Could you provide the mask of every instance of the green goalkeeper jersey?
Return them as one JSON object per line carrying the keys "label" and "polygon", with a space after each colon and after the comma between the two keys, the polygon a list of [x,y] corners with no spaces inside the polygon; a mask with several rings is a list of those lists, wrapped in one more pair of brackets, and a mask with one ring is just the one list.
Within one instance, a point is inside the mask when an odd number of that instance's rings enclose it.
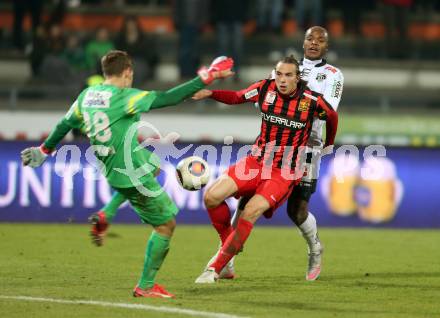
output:
{"label": "green goalkeeper jersey", "polygon": [[111,186],[119,188],[125,188],[134,187],[144,183],[149,178],[153,177],[153,173],[159,163],[155,160],[150,160],[151,152],[139,146],[137,128],[141,113],[154,109],[177,104],[206,86],[198,77],[181,85],[164,92],[160,91],[145,91],[133,88],[121,88],[111,85],[102,84],[90,87],[82,91],[67,113],[45,141],[44,146],[49,149],[54,149],[58,143],[67,133],[72,128],[78,128],[83,125],[92,146],[95,155],[101,163],[101,169]]}

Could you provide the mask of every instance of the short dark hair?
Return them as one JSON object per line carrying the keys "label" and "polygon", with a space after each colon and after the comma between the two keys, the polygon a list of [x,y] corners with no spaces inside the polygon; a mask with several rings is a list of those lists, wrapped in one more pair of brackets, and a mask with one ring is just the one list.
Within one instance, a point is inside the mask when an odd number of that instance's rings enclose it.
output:
{"label": "short dark hair", "polygon": [[300,73],[299,66],[299,61],[293,56],[295,55],[290,55],[282,58],[278,63],[282,63],[293,64],[296,66],[297,71],[297,75],[301,74]]}
{"label": "short dark hair", "polygon": [[102,57],[101,61],[102,71],[105,76],[120,76],[124,70],[128,68],[132,68],[132,61],[130,57],[127,52],[118,50],[112,50]]}

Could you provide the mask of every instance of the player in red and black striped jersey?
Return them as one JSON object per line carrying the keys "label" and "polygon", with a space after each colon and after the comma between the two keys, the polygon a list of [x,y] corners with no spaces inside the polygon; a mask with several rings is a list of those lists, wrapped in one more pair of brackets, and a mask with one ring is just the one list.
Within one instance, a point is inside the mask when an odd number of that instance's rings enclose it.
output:
{"label": "player in red and black striped jersey", "polygon": [[[206,191],[204,199],[211,220],[221,239],[222,246],[215,259],[196,281],[196,283],[214,283],[225,265],[239,252],[258,218],[263,214],[268,218],[286,200],[295,185],[299,184],[302,174],[295,171],[298,166],[302,148],[306,145],[311,132],[313,120],[317,118],[326,121],[326,139],[325,146],[332,146],[336,135],[338,115],[320,94],[310,90],[300,78],[299,65],[297,60],[290,55],[277,63],[275,70],[275,79],[262,80],[241,91],[202,90],[194,95],[194,99],[211,98],[227,104],[241,104],[247,102],[258,103],[262,119],[260,133],[253,147],[251,154],[237,162]],[[231,225],[230,211],[225,199],[232,196],[250,198],[240,216],[235,229]]]}
{"label": "player in red and black striped jersey", "polygon": [[[289,169],[293,171],[296,167],[300,147],[305,146],[309,137],[313,119],[317,118],[330,122],[327,126],[327,145],[333,144],[336,127],[334,121],[338,119],[333,113],[332,107],[323,99],[322,95],[312,91],[306,87],[301,80],[293,93],[284,96],[280,91],[291,89],[280,80],[279,89],[275,79],[267,79],[256,83],[248,88],[241,91],[223,91],[213,90],[210,97],[218,101],[228,104],[239,104],[247,102],[259,103],[262,121],[260,134],[255,142],[252,155],[266,166],[270,165],[277,168]],[[277,74],[282,77],[281,73]]]}
{"label": "player in red and black striped jersey", "polygon": [[[323,144],[322,139],[322,130],[324,121],[314,118],[311,133],[307,143],[305,158],[306,174],[302,177],[301,181],[292,191],[287,204],[287,213],[305,239],[308,249],[308,264],[306,274],[306,280],[311,281],[315,280],[319,277],[321,270],[323,247],[318,236],[317,223],[315,217],[309,210],[308,202],[311,196],[315,191],[318,179]],[[327,29],[319,26],[313,26],[306,31],[303,45],[304,57],[300,62],[301,79],[307,82],[307,86],[314,91],[322,94],[324,98],[332,107],[336,111],[340,102],[343,89],[344,77],[341,71],[334,66],[327,63],[323,58],[328,49],[329,41]],[[234,278],[234,257],[221,272],[219,278]],[[247,202],[248,198],[242,196],[232,219],[233,227],[235,227],[239,216]],[[270,77],[275,79],[275,69]],[[209,264],[215,259],[215,255],[207,264]]]}

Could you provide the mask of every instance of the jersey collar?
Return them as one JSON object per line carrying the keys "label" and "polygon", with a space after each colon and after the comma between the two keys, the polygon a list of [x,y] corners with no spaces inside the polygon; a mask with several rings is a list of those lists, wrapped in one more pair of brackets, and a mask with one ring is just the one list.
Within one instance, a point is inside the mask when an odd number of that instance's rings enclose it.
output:
{"label": "jersey collar", "polygon": [[302,65],[312,67],[319,67],[323,66],[327,63],[325,59],[314,60],[310,60],[306,58],[302,58],[300,61],[300,65]]}

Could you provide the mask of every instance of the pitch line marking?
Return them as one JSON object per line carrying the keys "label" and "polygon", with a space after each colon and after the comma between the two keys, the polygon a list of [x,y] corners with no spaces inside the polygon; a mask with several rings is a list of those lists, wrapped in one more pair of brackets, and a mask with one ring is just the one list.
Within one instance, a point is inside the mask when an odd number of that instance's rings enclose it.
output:
{"label": "pitch line marking", "polygon": [[131,309],[135,309],[147,311],[155,311],[159,312],[172,313],[210,318],[245,318],[247,317],[233,315],[222,313],[200,311],[188,309],[184,309],[171,307],[161,306],[155,306],[143,304],[121,303],[114,303],[101,301],[85,300],[71,300],[48,298],[35,297],[23,296],[12,296],[0,295],[0,299],[21,300],[25,301],[44,302],[56,303],[65,304],[73,304],[92,305],[104,307],[111,307]]}

